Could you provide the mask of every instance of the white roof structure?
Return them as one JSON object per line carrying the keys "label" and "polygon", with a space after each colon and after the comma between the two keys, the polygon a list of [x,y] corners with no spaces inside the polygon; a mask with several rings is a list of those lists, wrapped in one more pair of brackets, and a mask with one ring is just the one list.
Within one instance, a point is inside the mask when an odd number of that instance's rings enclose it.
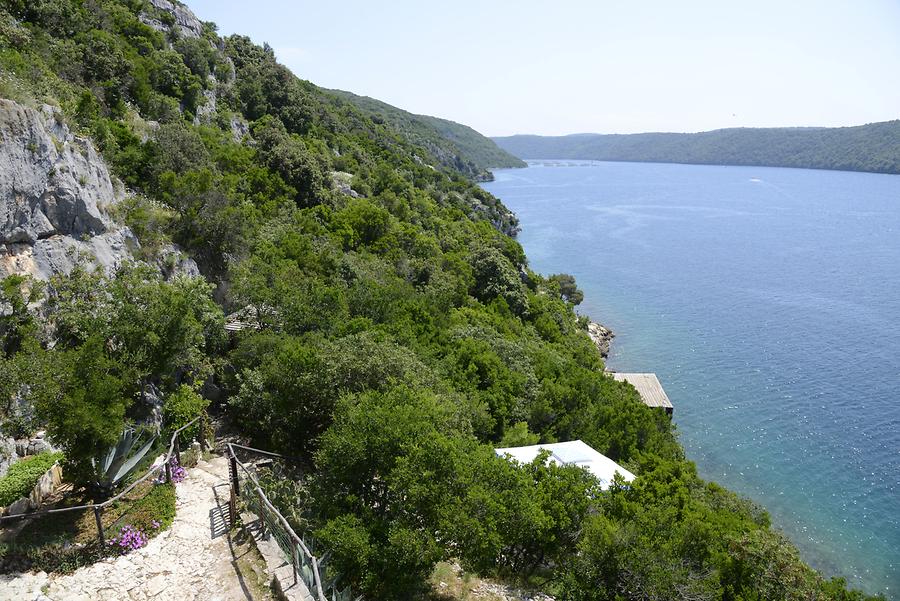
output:
{"label": "white roof structure", "polygon": [[603,490],[609,489],[616,471],[629,483],[636,476],[618,464],[595,450],[581,440],[576,440],[567,442],[495,449],[496,454],[502,457],[508,456],[520,463],[529,463],[535,459],[542,450],[550,451],[548,461],[560,465],[577,465],[587,470],[599,480]]}

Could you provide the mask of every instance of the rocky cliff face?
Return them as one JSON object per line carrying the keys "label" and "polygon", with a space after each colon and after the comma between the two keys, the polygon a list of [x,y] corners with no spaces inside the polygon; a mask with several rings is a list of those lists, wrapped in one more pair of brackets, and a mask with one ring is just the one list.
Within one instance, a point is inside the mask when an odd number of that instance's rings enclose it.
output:
{"label": "rocky cliff face", "polygon": [[[174,3],[167,0],[149,0],[152,6],[173,16],[175,25],[177,25],[181,34],[187,37],[198,38],[203,35],[203,25],[190,9],[183,5]],[[171,26],[149,17],[143,17],[145,23],[160,31],[169,31]]]}
{"label": "rocky cliff face", "polygon": [[46,105],[37,110],[0,98],[0,278],[14,273],[31,275],[39,279],[47,279],[54,274],[71,270],[78,258],[83,257],[107,268],[116,268],[138,245],[129,228],[116,226],[105,211],[122,196],[114,186],[103,161],[89,141],[72,133],[54,108]]}

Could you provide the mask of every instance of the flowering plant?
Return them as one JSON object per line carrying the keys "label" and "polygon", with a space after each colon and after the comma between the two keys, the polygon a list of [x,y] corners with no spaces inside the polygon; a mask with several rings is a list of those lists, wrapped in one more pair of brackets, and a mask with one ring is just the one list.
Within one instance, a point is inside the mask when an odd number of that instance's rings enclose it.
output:
{"label": "flowering plant", "polygon": [[[136,550],[145,546],[150,538],[147,532],[142,528],[129,524],[125,524],[116,536],[109,540],[107,544],[122,553],[125,553]],[[152,532],[161,529],[161,523],[154,519],[151,522],[150,528]]]}
{"label": "flowering plant", "polygon": [[186,475],[186,470],[179,463],[177,457],[173,456],[170,461],[171,478],[173,483],[179,483],[185,479]]}
{"label": "flowering plant", "polygon": [[138,549],[146,545],[149,538],[143,530],[130,525],[125,525],[120,531],[117,536],[108,541],[109,546],[118,547],[118,550],[124,553]]}
{"label": "flowering plant", "polygon": [[[176,456],[172,456],[169,462],[172,483],[176,484],[182,482],[186,476],[186,469],[179,464]],[[165,472],[161,470],[158,477],[154,480],[158,484],[165,483],[166,479]]]}

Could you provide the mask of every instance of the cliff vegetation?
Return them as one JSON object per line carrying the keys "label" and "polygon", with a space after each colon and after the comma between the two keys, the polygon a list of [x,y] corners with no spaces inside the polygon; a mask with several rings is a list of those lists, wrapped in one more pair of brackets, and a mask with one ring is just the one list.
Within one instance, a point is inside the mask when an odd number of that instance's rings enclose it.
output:
{"label": "cliff vegetation", "polygon": [[[11,274],[0,288],[0,409],[5,427],[25,431],[42,426],[65,453],[68,474],[81,486],[95,477],[90,459],[115,442],[125,424],[154,418],[153,399],[202,395],[258,445],[299,458],[307,473],[302,494],[285,500],[331,557],[345,581],[370,599],[409,599],[424,596],[433,567],[452,558],[477,574],[530,582],[561,598],[580,600],[659,599],[711,600],[866,599],[807,567],[758,506],[698,477],[666,415],[643,405],[634,389],[605,375],[599,354],[572,308],[581,299],[570,277],[546,278],[531,271],[514,234],[517,220],[498,200],[471,183],[467,168],[457,169],[380,115],[297,78],[277,62],[271,49],[241,36],[222,37],[186,9],[165,0],[3,0],[0,4],[0,94],[35,120],[43,103],[57,106],[59,119],[98,150],[123,193],[107,213],[132,232],[141,245],[108,266],[90,257],[47,274]],[[581,439],[639,476],[605,492],[581,469],[535,463],[520,469],[493,454],[493,446]],[[174,244],[196,261],[200,274],[168,272],[153,253]],[[226,338],[225,315],[236,312],[250,326]],[[16,213],[18,190],[0,199],[5,216]]]}

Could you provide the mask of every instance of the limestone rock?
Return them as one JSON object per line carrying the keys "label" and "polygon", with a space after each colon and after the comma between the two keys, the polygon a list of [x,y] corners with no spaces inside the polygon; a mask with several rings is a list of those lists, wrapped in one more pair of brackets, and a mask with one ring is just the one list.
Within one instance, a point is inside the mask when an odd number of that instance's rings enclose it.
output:
{"label": "limestone rock", "polygon": [[14,273],[31,275],[38,279],[47,280],[55,273],[68,273],[80,257],[108,269],[115,269],[139,244],[130,229],[116,226],[105,211],[120,199],[102,159],[87,139],[73,134],[64,123],[58,109],[45,105],[37,110],[0,98],[0,278]]}
{"label": "limestone rock", "polygon": [[[172,14],[175,19],[175,23],[180,29],[181,34],[187,37],[198,38],[203,36],[203,26],[201,21],[196,17],[192,11],[185,6],[181,5],[176,5],[168,0],[150,0],[151,4],[156,8]],[[160,31],[168,31],[167,27],[160,22],[161,27]]]}
{"label": "limestone rock", "polygon": [[12,438],[0,438],[0,478],[2,478],[7,472],[10,466],[20,459],[16,450],[16,441]]}
{"label": "limestone rock", "polygon": [[106,232],[110,225],[100,209],[115,202],[115,193],[105,166],[88,140],[72,135],[54,108],[45,105],[39,112],[8,100],[0,99],[0,183],[0,244],[32,243],[60,234],[76,237],[97,235]]}
{"label": "limestone rock", "polygon": [[201,276],[197,263],[182,251],[175,244],[170,244],[161,248],[157,253],[157,266],[162,274],[167,280],[171,280],[179,276],[184,276],[192,278]]}
{"label": "limestone rock", "polygon": [[359,193],[352,189],[351,184],[353,175],[349,173],[337,171],[331,172],[333,189],[342,194],[357,198],[361,196]]}
{"label": "limestone rock", "polygon": [[238,115],[232,115],[230,121],[230,129],[235,142],[239,143],[250,133],[249,124]]}
{"label": "limestone rock", "polygon": [[609,353],[611,343],[615,335],[610,329],[596,322],[590,322],[588,326],[588,334],[597,347],[602,358],[607,358]]}
{"label": "limestone rock", "polygon": [[197,107],[193,125],[199,125],[205,123],[209,123],[214,117],[217,111],[216,78],[211,74],[209,78],[211,89],[203,90],[202,94],[205,101]]}

